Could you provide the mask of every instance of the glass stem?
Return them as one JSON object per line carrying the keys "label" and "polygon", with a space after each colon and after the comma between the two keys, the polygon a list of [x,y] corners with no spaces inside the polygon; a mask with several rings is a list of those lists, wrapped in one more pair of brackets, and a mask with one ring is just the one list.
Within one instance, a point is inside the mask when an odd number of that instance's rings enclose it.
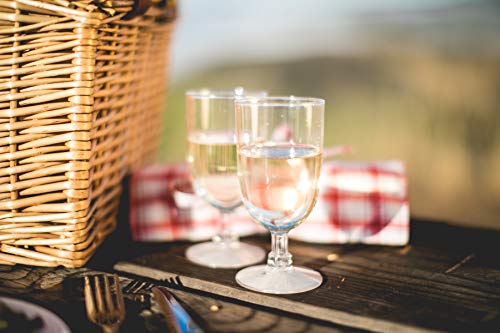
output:
{"label": "glass stem", "polygon": [[237,242],[239,239],[238,235],[233,232],[232,231],[228,224],[228,217],[231,213],[228,211],[220,210],[220,228],[218,234],[214,236],[212,240],[219,243],[227,244],[227,245],[234,242]]}
{"label": "glass stem", "polygon": [[292,263],[292,255],[288,251],[288,232],[271,232],[272,242],[272,249],[268,256],[268,262],[267,260],[268,267],[284,269],[291,267]]}

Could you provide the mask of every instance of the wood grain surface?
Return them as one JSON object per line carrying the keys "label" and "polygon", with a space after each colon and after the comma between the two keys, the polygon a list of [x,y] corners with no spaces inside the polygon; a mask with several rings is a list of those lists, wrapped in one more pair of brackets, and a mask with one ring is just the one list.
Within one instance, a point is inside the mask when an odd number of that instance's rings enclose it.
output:
{"label": "wood grain surface", "polygon": [[[215,270],[194,265],[184,258],[185,246],[171,248],[165,252],[148,254],[130,261],[123,261],[115,265],[116,270],[155,279],[179,288],[197,290],[222,296],[242,302],[280,310],[354,328],[380,332],[491,331],[500,328],[500,262],[498,258],[500,237],[498,232],[459,228],[438,224],[422,224],[412,228],[412,245],[398,248],[370,246],[340,246],[314,245],[297,242],[290,243],[295,263],[319,270],[326,279],[321,287],[308,293],[281,296],[269,295],[249,291],[237,285],[233,278],[237,270]],[[247,241],[269,248],[268,240],[263,238],[252,238]]]}
{"label": "wood grain surface", "polygon": [[[83,276],[88,275],[110,273],[114,264],[121,260],[129,260],[150,253],[162,253],[186,244],[185,242],[145,243],[137,243],[132,241],[128,223],[129,192],[128,177],[125,177],[119,212],[117,229],[97,251],[95,255],[88,263],[86,268],[39,267],[0,265],[0,296],[7,296],[26,300],[40,305],[52,311],[66,322],[73,333],[86,333],[101,332],[99,328],[91,323],[86,317],[83,293]],[[338,325],[274,309],[263,307],[216,295],[176,287],[175,289],[169,288],[188,312],[205,332],[266,332],[275,333],[324,332],[329,333],[348,332],[362,332],[361,330]],[[151,283],[168,287],[173,285],[168,282],[164,283],[123,273],[119,279],[125,296],[126,316],[125,322],[119,331],[123,333],[135,333],[144,332],[149,333],[169,332],[168,327],[145,286]]]}
{"label": "wood grain surface", "polygon": [[[0,266],[0,296],[6,296],[20,298],[40,305],[52,311],[63,319],[68,325],[73,333],[84,333],[100,332],[99,328],[91,323],[86,317],[82,286],[84,276],[104,273],[86,268],[69,269],[65,268],[47,268],[20,266]],[[206,295],[175,289],[170,289],[187,311],[205,332],[297,332],[326,332],[330,333],[349,332],[361,332],[354,329],[315,322],[306,318],[287,315],[279,312],[253,307]],[[169,332],[168,327],[150,293],[144,288],[149,282],[120,275],[120,283],[124,292],[126,309],[126,320],[119,332],[125,333],[130,332]]]}

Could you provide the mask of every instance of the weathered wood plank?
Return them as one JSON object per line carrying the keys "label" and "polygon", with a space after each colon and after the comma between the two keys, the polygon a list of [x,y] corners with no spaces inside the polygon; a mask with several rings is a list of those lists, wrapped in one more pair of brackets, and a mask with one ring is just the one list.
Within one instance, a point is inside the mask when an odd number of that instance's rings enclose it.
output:
{"label": "weathered wood plank", "polygon": [[[246,302],[312,317],[333,323],[379,332],[405,331],[409,332],[487,330],[500,326],[500,269],[498,260],[488,254],[487,247],[480,246],[475,249],[468,246],[461,248],[451,239],[451,247],[436,245],[436,239],[432,237],[430,242],[417,242],[405,248],[372,247],[366,246],[327,246],[292,242],[291,249],[296,263],[320,270],[326,279],[319,289],[304,294],[280,296],[266,295],[249,291],[238,286],[234,280],[235,270],[215,270],[194,265],[187,261],[183,254],[185,247],[175,247],[166,252],[146,255],[131,261],[119,263],[114,267],[118,270],[180,285],[185,287],[234,298]],[[268,248],[267,240],[252,238],[253,242]],[[490,237],[490,241],[500,240]],[[455,237],[462,236],[455,232]]]}
{"label": "weathered wood plank", "polygon": [[[99,328],[88,321],[85,312],[82,285],[82,277],[86,275],[103,274],[87,268],[74,269],[58,268],[48,268],[17,266],[0,266],[0,294],[23,299],[37,303],[49,309],[61,317],[74,333],[84,333],[100,332]],[[334,327],[304,319],[250,307],[221,299],[180,290],[170,290],[177,297],[186,309],[206,332],[257,332],[262,331],[274,333],[289,332],[324,332],[335,333],[360,331],[343,327]],[[137,280],[124,276],[120,276],[120,283],[124,292],[127,315],[126,320],[120,331],[125,333],[130,332],[168,332],[168,328],[162,316],[149,291],[141,290],[135,287],[144,285]]]}
{"label": "weathered wood plank", "polygon": [[349,332],[359,332],[361,331],[342,327],[331,327],[298,318],[291,318],[279,313],[275,313],[219,299],[191,293],[177,289],[173,291],[177,297],[181,299],[190,313],[194,313],[197,317],[197,321],[208,331],[215,332],[273,332],[277,333],[288,332],[292,333],[307,332],[328,332],[332,333]]}

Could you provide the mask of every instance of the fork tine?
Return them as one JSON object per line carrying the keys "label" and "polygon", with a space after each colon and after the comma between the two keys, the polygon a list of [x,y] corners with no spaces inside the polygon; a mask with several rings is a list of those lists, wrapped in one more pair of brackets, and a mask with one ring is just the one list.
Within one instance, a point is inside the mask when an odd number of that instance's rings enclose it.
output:
{"label": "fork tine", "polygon": [[122,320],[125,316],[125,310],[124,301],[121,289],[119,283],[119,279],[117,275],[118,274],[113,274],[114,284],[116,292],[116,300],[117,308],[122,318]]}
{"label": "fork tine", "polygon": [[105,295],[106,305],[109,311],[114,311],[115,309],[115,307],[113,303],[110,287],[109,280],[107,275],[104,275],[104,291]]}
{"label": "fork tine", "polygon": [[88,276],[84,276],[84,290],[85,302],[87,315],[91,320],[94,316],[95,312],[95,306],[92,294],[92,292],[90,284],[90,280]]}
{"label": "fork tine", "polygon": [[139,281],[134,280],[132,283],[127,286],[126,291],[130,293],[136,293],[137,289],[137,288],[140,283]]}
{"label": "fork tine", "polygon": [[144,286],[148,283],[144,282],[141,282],[134,291],[136,293],[142,290],[143,290]]}
{"label": "fork tine", "polygon": [[106,311],[104,305],[103,297],[101,289],[100,281],[98,276],[96,276],[94,277],[95,287],[95,294],[98,312],[102,313]]}
{"label": "fork tine", "polygon": [[123,290],[125,293],[129,293],[133,288],[135,286],[136,282],[135,280],[131,280],[124,288]]}
{"label": "fork tine", "polygon": [[155,285],[151,283],[147,283],[143,290],[146,291],[151,291],[151,290]]}
{"label": "fork tine", "polygon": [[125,287],[122,291],[128,294],[135,294],[141,292],[149,292],[155,285],[148,282],[134,280],[129,283]]}

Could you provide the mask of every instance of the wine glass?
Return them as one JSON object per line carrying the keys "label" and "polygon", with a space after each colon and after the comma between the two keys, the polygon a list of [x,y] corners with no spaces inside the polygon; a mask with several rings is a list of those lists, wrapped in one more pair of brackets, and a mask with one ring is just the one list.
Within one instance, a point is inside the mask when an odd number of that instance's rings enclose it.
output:
{"label": "wine glass", "polygon": [[231,91],[214,91],[206,89],[186,92],[186,103],[188,142],[189,150],[187,159],[189,164],[195,192],[220,211],[220,232],[209,242],[205,242],[189,247],[186,252],[186,257],[193,262],[200,265],[215,268],[237,268],[257,263],[265,258],[265,253],[260,247],[240,242],[237,234],[231,231],[227,224],[228,215],[241,205],[241,194],[237,174],[237,163],[234,100],[247,94],[251,96],[265,96],[266,92],[246,92],[241,87]]}
{"label": "wine glass", "polygon": [[272,249],[268,256],[267,265],[260,265],[244,268],[237,273],[236,280],[241,286],[259,292],[275,294],[290,294],[308,291],[321,285],[322,277],[319,272],[303,267],[292,266],[292,257],[288,250],[288,232],[305,220],[315,205],[318,193],[318,181],[322,160],[324,116],[324,100],[315,98],[291,97],[265,97],[240,99],[235,102],[238,152],[238,172],[244,205],[254,220],[270,231],[272,238]]}

